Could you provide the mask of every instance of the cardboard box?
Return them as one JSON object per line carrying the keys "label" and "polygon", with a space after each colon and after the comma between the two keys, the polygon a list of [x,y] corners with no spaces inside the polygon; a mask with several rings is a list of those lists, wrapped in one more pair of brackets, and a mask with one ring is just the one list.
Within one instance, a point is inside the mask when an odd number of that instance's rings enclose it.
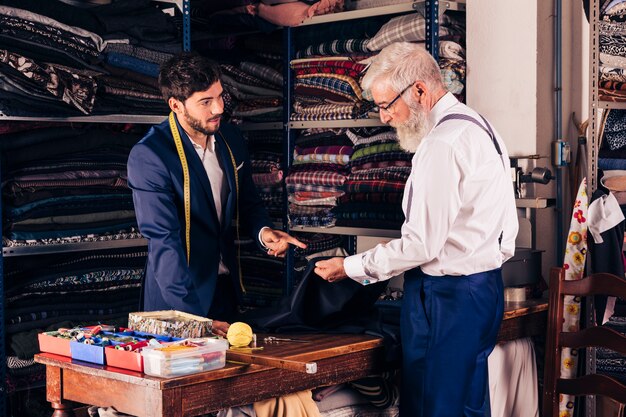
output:
{"label": "cardboard box", "polygon": [[174,337],[185,338],[196,338],[210,336],[212,335],[211,330],[212,320],[206,318],[174,310],[164,310],[162,311],[140,312],[129,313],[129,321],[128,327],[134,330],[154,334],[166,335]]}

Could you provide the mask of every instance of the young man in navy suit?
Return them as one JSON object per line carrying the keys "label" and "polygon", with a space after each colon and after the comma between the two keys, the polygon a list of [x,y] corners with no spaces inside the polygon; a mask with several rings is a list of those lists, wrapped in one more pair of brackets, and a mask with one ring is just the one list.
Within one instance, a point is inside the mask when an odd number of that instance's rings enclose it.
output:
{"label": "young man in navy suit", "polygon": [[148,257],[143,288],[143,308],[147,311],[173,309],[212,318],[214,334],[225,335],[243,287],[234,242],[240,231],[253,237],[269,255],[284,256],[290,244],[305,248],[304,244],[282,231],[273,229],[273,225],[261,203],[252,180],[250,163],[243,139],[237,129],[221,120],[224,107],[223,92],[218,64],[196,54],[183,53],[162,64],[158,85],[172,112],[167,121],[153,127],[131,151],[128,162],[128,179],[133,195],[137,219],[141,233],[149,240]]}

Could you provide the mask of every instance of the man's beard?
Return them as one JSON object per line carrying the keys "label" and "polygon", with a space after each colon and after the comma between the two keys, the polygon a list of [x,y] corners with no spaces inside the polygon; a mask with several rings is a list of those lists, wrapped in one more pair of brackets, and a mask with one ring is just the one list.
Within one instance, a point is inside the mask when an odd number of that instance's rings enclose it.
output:
{"label": "man's beard", "polygon": [[[203,126],[202,121],[191,116],[188,112],[186,108],[184,108],[184,114],[185,120],[190,127],[196,131],[200,133],[204,134],[208,136],[213,135],[219,128],[219,123],[215,129]],[[220,119],[220,116],[215,117]]]}
{"label": "man's beard", "polygon": [[410,116],[405,122],[399,123],[390,123],[395,129],[397,134],[399,146],[407,152],[415,153],[422,140],[430,131],[432,126],[428,119],[427,113],[420,104],[416,104],[408,103],[410,110]]}

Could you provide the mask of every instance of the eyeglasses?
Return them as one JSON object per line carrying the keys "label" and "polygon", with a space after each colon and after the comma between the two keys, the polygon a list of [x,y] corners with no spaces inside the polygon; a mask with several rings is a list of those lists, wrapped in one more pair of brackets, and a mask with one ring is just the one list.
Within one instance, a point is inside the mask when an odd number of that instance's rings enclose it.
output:
{"label": "eyeglasses", "polygon": [[378,106],[381,111],[383,110],[389,113],[391,108],[397,101],[414,83],[411,83],[405,88],[390,102],[385,106],[381,106],[381,105]]}

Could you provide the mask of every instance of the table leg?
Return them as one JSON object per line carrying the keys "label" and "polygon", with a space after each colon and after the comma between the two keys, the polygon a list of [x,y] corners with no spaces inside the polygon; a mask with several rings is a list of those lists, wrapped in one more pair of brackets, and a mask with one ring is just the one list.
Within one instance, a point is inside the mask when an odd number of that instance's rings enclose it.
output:
{"label": "table leg", "polygon": [[51,405],[54,410],[52,417],[74,417],[75,415],[73,411],[72,406],[66,403],[56,402],[51,402]]}

